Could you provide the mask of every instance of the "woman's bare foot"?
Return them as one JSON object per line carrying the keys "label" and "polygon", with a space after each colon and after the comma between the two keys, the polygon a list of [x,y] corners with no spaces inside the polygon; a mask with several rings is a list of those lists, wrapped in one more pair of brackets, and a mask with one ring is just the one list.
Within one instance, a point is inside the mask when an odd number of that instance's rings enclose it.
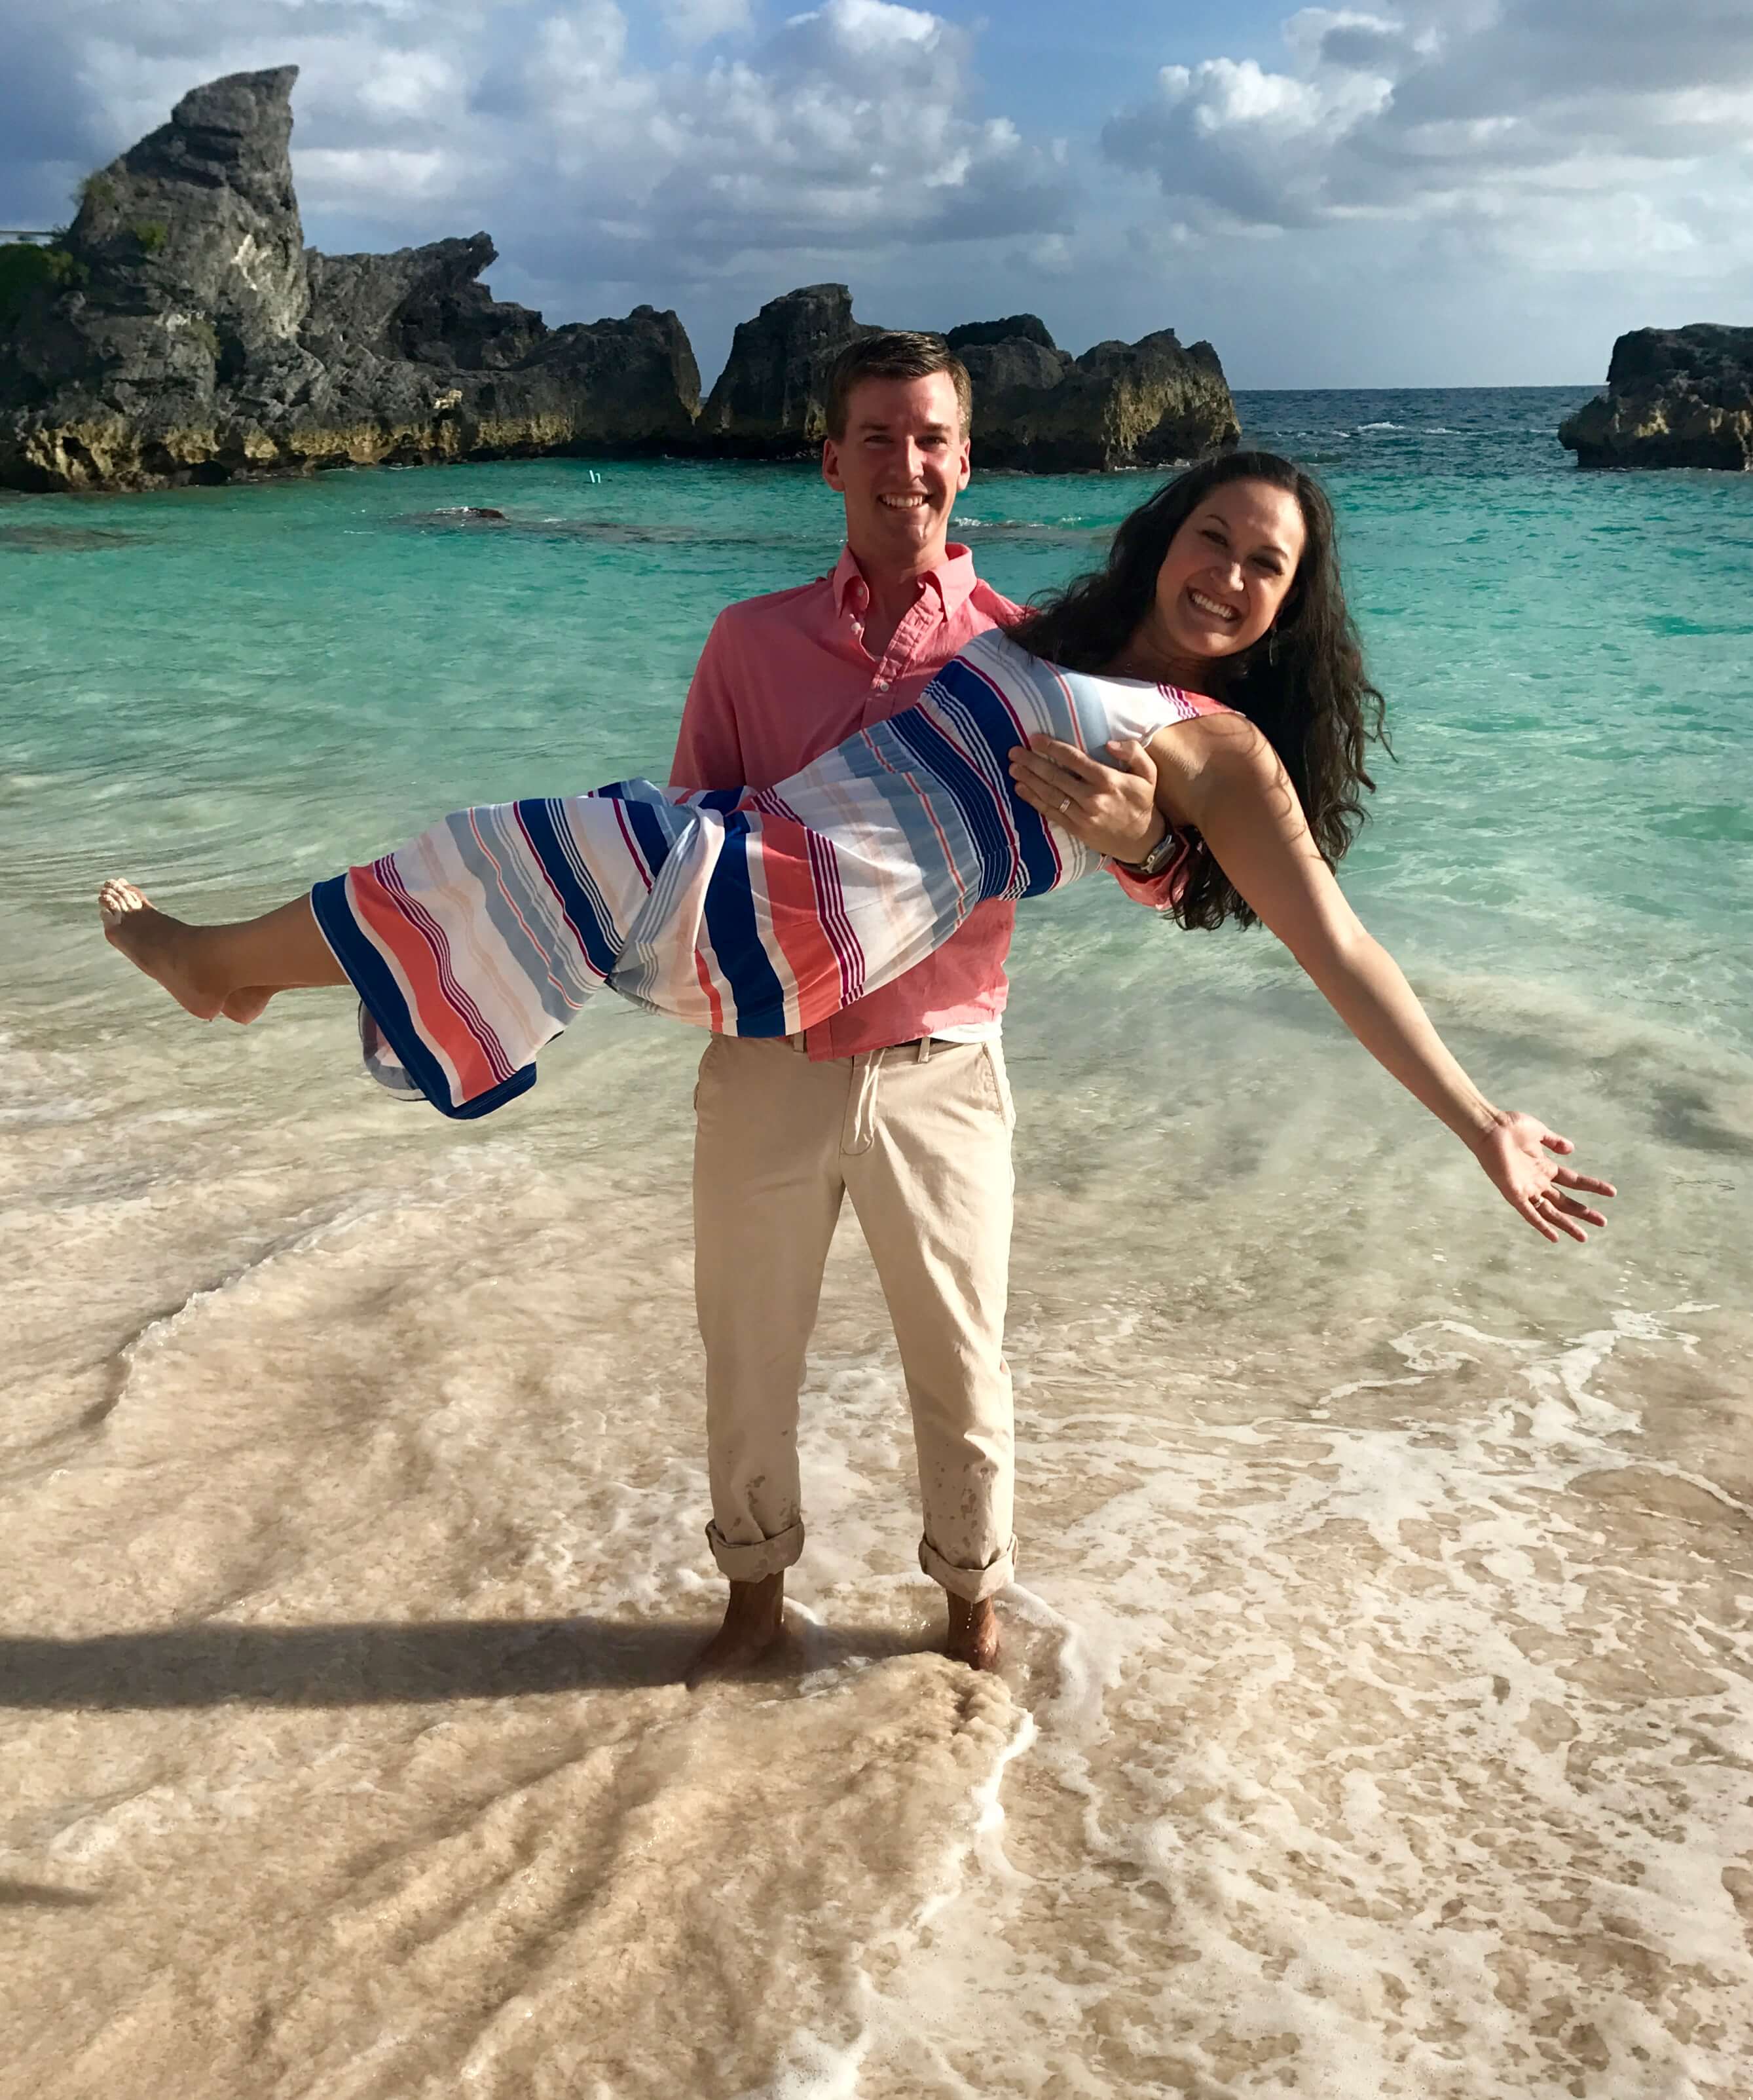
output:
{"label": "woman's bare foot", "polygon": [[710,1679],[730,1674],[752,1664],[780,1639],[783,1631],[783,1572],[756,1582],[731,1581],[725,1615],[721,1628],[689,1666],[684,1680],[690,1690]]}
{"label": "woman's bare foot", "polygon": [[972,1603],[952,1595],[948,1597],[949,1626],[945,1652],[954,1660],[960,1661],[977,1671],[997,1669],[1002,1647],[1000,1628],[992,1599]]}
{"label": "woman's bare foot", "polygon": [[247,988],[231,993],[223,1000],[220,1010],[223,1017],[240,1025],[247,1026],[258,1017],[265,1009],[278,988],[258,986]]}
{"label": "woman's bare foot", "polygon": [[98,899],[107,940],[138,968],[160,983],[187,1011],[204,1020],[211,1020],[222,1010],[227,989],[201,968],[200,932],[157,911],[132,884],[113,880],[102,886]]}

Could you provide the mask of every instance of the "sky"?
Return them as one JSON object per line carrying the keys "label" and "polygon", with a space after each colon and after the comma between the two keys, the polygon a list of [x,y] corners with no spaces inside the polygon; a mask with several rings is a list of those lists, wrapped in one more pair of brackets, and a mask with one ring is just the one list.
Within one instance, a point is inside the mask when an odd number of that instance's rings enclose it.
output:
{"label": "sky", "polygon": [[62,223],[74,183],[160,122],[189,86],[229,71],[295,62],[293,162],[307,241],[330,251],[390,248],[487,229],[500,251],[491,286],[559,322],[623,313],[642,301],[680,312],[709,386],[739,320],[791,286],[835,279],[851,285],[860,320],[927,329],[1032,311],[1072,350],[1164,327],[1214,343],[1236,387],[1570,384],[1599,382],[1619,332],[1698,320],[1753,324],[1753,0],[1400,0],[1398,5],[1291,9],[1257,0],[943,0],[935,9],[879,0],[826,0],[807,11],[747,0],[0,0],[0,224]]}

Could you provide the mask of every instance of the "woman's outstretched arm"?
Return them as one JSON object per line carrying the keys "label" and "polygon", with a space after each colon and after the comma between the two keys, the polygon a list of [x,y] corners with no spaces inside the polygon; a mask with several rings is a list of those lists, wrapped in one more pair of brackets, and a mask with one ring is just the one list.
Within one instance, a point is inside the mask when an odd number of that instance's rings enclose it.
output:
{"label": "woman's outstretched arm", "polygon": [[1547,1239],[1586,1239],[1585,1225],[1604,1226],[1605,1217],[1568,1192],[1612,1196],[1612,1185],[1557,1163],[1574,1146],[1531,1115],[1497,1108],[1482,1094],[1445,1046],[1396,963],[1360,923],[1315,846],[1293,787],[1262,735],[1240,717],[1228,715],[1177,726],[1152,741],[1160,768],[1158,797],[1171,822],[1197,829],[1230,880],[1304,969],[1354,1036],[1390,1074],[1467,1145],[1510,1206]]}

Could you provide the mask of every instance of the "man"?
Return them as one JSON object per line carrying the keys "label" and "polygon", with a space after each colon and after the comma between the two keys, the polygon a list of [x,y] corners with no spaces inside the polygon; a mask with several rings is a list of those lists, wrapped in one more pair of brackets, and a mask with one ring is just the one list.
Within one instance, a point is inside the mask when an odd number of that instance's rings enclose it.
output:
{"label": "man", "polygon": [[[730,1587],[725,1623],[690,1672],[690,1682],[751,1661],[781,1633],[784,1575],[804,1545],[796,1449],[798,1402],[826,1260],[843,1197],[851,1197],[891,1309],[913,1412],[924,1517],[920,1564],[949,1594],[948,1652],[979,1669],[995,1664],[1000,1641],[991,1599],[1011,1578],[1012,1441],[1011,1384],[1002,1349],[1011,1218],[1011,1103],[998,1037],[1014,907],[980,904],[947,945],[913,970],[798,1039],[714,1038],[701,1064],[694,1175],[697,1304],[706,1352],[712,1552]],[[914,704],[938,668],[976,635],[1015,617],[1018,609],[976,579],[969,550],[946,540],[953,504],[970,479],[971,386],[966,369],[938,338],[896,332],[864,339],[842,353],[830,378],[821,472],[845,504],[845,547],[832,574],[812,584],[729,606],[716,621],[689,693],[672,774],[676,785],[706,789],[770,786],[865,726]],[[1068,788],[1061,822],[1100,852],[1142,867],[1130,888],[1147,902],[1167,901],[1145,876],[1163,832],[1147,753],[1131,746],[1125,773],[1095,768]]]}

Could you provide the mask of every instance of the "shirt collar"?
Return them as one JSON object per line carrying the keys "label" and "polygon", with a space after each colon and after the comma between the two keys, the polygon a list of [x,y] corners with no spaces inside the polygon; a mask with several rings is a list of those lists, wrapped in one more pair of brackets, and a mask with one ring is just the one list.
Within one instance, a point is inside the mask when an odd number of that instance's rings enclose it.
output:
{"label": "shirt collar", "polygon": [[[972,593],[977,581],[971,550],[963,544],[947,542],[944,560],[924,573],[923,581],[937,593],[946,618],[958,613]],[[849,547],[843,547],[830,578],[836,610],[841,614],[864,610],[869,596],[860,567]]]}

